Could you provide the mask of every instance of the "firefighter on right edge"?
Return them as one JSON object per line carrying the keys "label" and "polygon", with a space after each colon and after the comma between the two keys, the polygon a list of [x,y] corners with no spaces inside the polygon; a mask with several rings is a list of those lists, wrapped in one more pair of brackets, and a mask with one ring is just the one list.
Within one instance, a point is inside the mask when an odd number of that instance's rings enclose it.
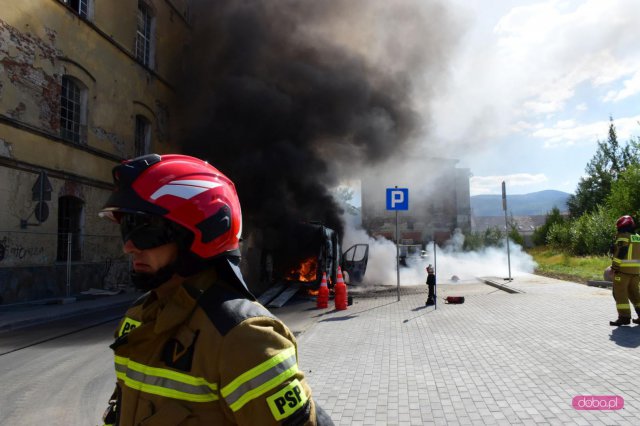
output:
{"label": "firefighter on right edge", "polygon": [[[610,326],[616,326],[629,325],[631,322],[631,307],[629,301],[632,303],[639,317],[640,317],[640,290],[639,286],[640,278],[640,235],[635,233],[635,223],[631,216],[626,215],[619,218],[616,223],[617,230],[616,239],[613,248],[613,256],[611,268],[613,272],[613,296],[615,300],[618,317],[616,321],[610,321]],[[632,320],[636,324],[640,324],[640,318]]]}

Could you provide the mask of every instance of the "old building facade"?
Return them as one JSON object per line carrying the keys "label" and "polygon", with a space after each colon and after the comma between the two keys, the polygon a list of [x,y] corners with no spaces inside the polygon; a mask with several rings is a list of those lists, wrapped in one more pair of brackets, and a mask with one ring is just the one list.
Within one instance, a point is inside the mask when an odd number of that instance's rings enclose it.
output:
{"label": "old building facade", "polygon": [[408,211],[398,211],[398,237],[400,244],[423,246],[434,239],[440,244],[449,239],[455,229],[459,228],[464,232],[470,230],[471,218],[470,204],[469,169],[456,167],[458,160],[426,157],[422,158],[413,157],[393,166],[380,168],[378,172],[370,175],[362,179],[362,225],[370,234],[383,236],[395,242],[396,222],[396,213],[386,209],[386,188],[408,188],[409,200]]}
{"label": "old building facade", "polygon": [[176,58],[184,48],[190,34],[189,0],[28,0],[18,1],[0,0],[0,192],[0,287],[0,296],[5,303],[59,296],[89,288],[116,285],[129,268],[122,254],[117,228],[96,216],[111,190],[111,168],[123,159],[150,152],[172,152],[170,133],[174,88],[180,62]]}

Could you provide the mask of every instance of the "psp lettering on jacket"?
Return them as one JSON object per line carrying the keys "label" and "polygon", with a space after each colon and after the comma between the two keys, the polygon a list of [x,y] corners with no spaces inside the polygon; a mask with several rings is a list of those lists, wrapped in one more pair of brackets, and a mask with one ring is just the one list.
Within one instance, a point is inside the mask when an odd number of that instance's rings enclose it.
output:
{"label": "psp lettering on jacket", "polygon": [[305,404],[308,398],[304,391],[303,391],[300,383],[297,379],[292,381],[289,385],[277,393],[268,398],[268,404],[275,419],[279,420],[286,417],[293,412]]}

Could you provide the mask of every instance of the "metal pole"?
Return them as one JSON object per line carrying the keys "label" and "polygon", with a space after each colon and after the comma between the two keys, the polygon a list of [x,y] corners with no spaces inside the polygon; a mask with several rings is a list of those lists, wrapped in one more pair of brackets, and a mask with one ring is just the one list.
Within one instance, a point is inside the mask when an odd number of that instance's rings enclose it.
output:
{"label": "metal pole", "polygon": [[66,296],[70,298],[71,276],[71,262],[72,240],[72,233],[68,233],[67,235],[68,239],[67,244],[67,275],[66,292]]}
{"label": "metal pole", "polygon": [[512,280],[511,276],[510,257],[509,231],[509,228],[507,216],[507,209],[506,188],[506,184],[503,180],[502,185],[502,194],[503,208],[505,216],[505,227],[506,239],[508,259],[508,280],[510,281]]}
{"label": "metal pole", "polygon": [[399,261],[399,248],[398,227],[398,213],[397,209],[395,213],[396,217],[396,258],[397,280],[397,300],[400,301],[400,282]]}
{"label": "metal pole", "polygon": [[509,233],[507,217],[506,211],[505,211],[506,239],[507,248],[508,260],[508,280],[512,280],[511,276],[510,257],[510,250],[509,237]]}
{"label": "metal pole", "polygon": [[434,262],[433,266],[434,270],[434,275],[436,278],[434,286],[434,310],[437,310],[437,270],[436,249],[436,244],[435,237],[433,243]]}

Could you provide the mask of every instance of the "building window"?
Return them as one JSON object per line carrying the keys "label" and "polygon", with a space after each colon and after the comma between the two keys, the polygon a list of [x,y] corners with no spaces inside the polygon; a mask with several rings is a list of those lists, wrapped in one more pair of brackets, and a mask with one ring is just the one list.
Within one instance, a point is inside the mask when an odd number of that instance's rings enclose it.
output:
{"label": "building window", "polygon": [[63,76],[62,81],[61,99],[60,120],[60,127],[61,137],[66,140],[77,143],[86,143],[86,90],[80,85],[78,81],[67,76]]}
{"label": "building window", "polygon": [[151,129],[150,122],[144,116],[140,115],[136,115],[135,124],[135,157],[141,156],[145,155],[149,153],[150,143],[150,137]]}
{"label": "building window", "polygon": [[57,256],[57,261],[67,261],[71,255],[70,260],[75,261],[81,260],[81,232],[83,209],[83,200],[72,196],[63,196],[58,199],[58,233]]}
{"label": "building window", "polygon": [[88,18],[89,10],[89,0],[60,0],[61,3],[65,4],[68,8],[72,10],[78,15],[83,18]]}
{"label": "building window", "polygon": [[152,45],[152,31],[153,17],[151,9],[146,3],[139,1],[138,4],[136,41],[136,56],[137,60],[147,67],[151,67],[151,63],[152,57],[151,53]]}

